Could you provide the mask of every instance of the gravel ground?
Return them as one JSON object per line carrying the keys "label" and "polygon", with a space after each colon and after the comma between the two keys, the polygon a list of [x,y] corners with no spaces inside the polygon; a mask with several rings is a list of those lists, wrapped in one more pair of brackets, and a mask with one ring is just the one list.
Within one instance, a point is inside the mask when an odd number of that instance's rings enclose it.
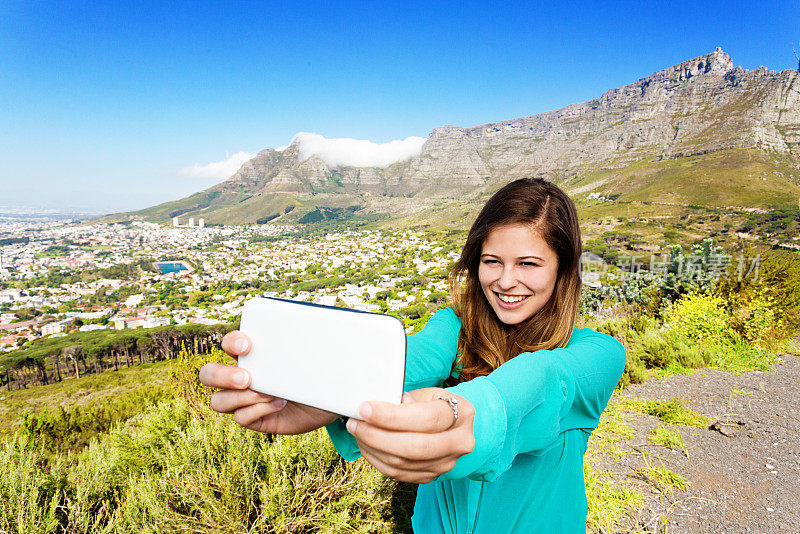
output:
{"label": "gravel ground", "polygon": [[[800,358],[792,355],[781,355],[782,362],[771,372],[749,372],[739,374],[711,369],[699,370],[693,375],[677,375],[632,386],[624,392],[632,398],[653,399],[679,398],[683,404],[707,416],[717,429],[669,426],[682,434],[686,450],[656,446],[647,440],[651,429],[662,422],[654,417],[632,413],[628,422],[635,430],[635,436],[618,444],[626,453],[619,460],[604,454],[594,466],[596,470],[608,469],[617,480],[630,484],[644,495],[644,504],[624,520],[619,532],[682,533],[800,533]],[[661,491],[640,472],[647,465],[654,467],[664,466],[685,478],[690,484],[685,490]]]}

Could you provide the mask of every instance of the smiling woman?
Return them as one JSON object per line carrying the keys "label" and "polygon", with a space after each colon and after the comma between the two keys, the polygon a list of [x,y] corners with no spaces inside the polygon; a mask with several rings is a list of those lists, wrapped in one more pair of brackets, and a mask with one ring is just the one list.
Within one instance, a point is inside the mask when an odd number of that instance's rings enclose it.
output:
{"label": "smiling woman", "polygon": [[565,347],[572,334],[581,289],[580,270],[581,241],[577,215],[573,203],[563,191],[553,184],[539,179],[514,181],[498,191],[486,204],[474,222],[459,259],[454,266],[451,287],[455,310],[464,325],[459,340],[460,376],[470,378],[487,374],[520,353]]}
{"label": "smiling woman", "polygon": [[[210,363],[200,371],[203,383],[224,389],[210,399],[214,410],[233,414],[238,424],[257,431],[286,434],[307,432],[324,425],[341,456],[350,461],[362,456],[385,476],[420,484],[412,522],[416,534],[567,532],[584,532],[588,508],[583,477],[583,458],[588,440],[626,365],[624,348],[615,338],[586,329],[574,329],[580,288],[579,263],[581,244],[576,211],[570,199],[557,186],[539,179],[521,179],[504,186],[487,202],[472,227],[450,278],[454,306],[436,313],[420,333],[407,337],[405,392],[401,405],[370,401],[359,407],[359,418],[343,421],[335,414],[248,390],[250,378],[244,370]],[[238,331],[223,338],[223,348],[234,357],[249,352],[250,340]]]}

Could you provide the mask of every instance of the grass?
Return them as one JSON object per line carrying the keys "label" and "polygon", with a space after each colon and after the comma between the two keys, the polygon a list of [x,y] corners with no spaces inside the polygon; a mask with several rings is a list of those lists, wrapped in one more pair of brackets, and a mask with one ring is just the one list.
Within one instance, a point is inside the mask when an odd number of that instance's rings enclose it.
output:
{"label": "grass", "polygon": [[609,454],[616,458],[620,458],[625,452],[616,445],[619,441],[632,438],[634,435],[634,430],[627,422],[628,418],[626,412],[621,409],[621,401],[618,393],[616,392],[601,415],[598,426],[592,433],[591,439],[592,451],[601,451]]}
{"label": "grass", "polygon": [[644,414],[654,416],[666,423],[675,424],[692,427],[705,428],[710,424],[707,417],[689,408],[683,406],[679,399],[674,398],[669,400],[624,399],[623,404],[624,407]]}
{"label": "grass", "polygon": [[755,370],[766,371],[771,371],[774,364],[778,363],[778,357],[774,352],[754,346],[741,338],[732,338],[729,342],[711,342],[708,349],[713,355],[711,366],[734,372],[743,372]]}
{"label": "grass", "polygon": [[685,451],[684,441],[680,433],[664,426],[657,426],[652,429],[649,438],[653,444],[670,448],[680,448]]}
{"label": "grass", "polygon": [[689,487],[689,482],[682,476],[674,472],[663,466],[657,467],[648,466],[637,470],[641,476],[650,482],[661,491],[669,494],[675,490],[684,490]]}
{"label": "grass", "polygon": [[[579,210],[583,235],[590,239],[600,239],[605,230],[597,227],[596,222],[611,219],[626,225],[648,244],[632,248],[634,252],[647,256],[652,250],[652,245],[668,241],[687,245],[701,237],[713,236],[728,248],[736,247],[739,240],[733,230],[750,225],[762,240],[771,234],[785,242],[795,236],[796,223],[790,216],[796,208],[791,199],[800,195],[800,188],[793,177],[797,173],[787,158],[777,157],[751,149],[738,149],[659,161],[638,161],[622,168],[587,172],[564,184],[569,190],[598,185],[590,191],[606,196],[619,195],[613,202],[598,202],[575,199]],[[776,209],[789,214],[783,221],[772,221],[778,216],[770,213],[759,217],[744,211],[748,208]],[[576,197],[587,195],[589,189],[584,189]],[[697,184],[695,188],[682,187],[687,183]]]}
{"label": "grass", "polygon": [[[670,402],[667,409],[648,401],[634,401],[615,393],[601,417],[599,425],[591,437],[584,463],[584,477],[589,509],[587,520],[587,529],[593,532],[616,532],[625,521],[624,517],[636,518],[644,501],[644,495],[632,485],[616,478],[612,473],[605,471],[594,471],[592,463],[598,454],[608,454],[616,460],[624,454],[631,454],[618,446],[619,441],[628,440],[634,436],[634,430],[627,422],[629,409],[635,407],[660,414],[668,419],[689,422],[698,422],[699,414]],[[654,468],[647,460],[648,454],[643,452],[634,452],[645,459],[645,466],[635,470],[636,475],[663,493],[670,493],[676,490],[685,490],[690,484],[685,478],[663,466]],[[664,426],[655,427],[650,436],[650,441],[659,446],[685,448],[681,434]]]}
{"label": "grass", "polygon": [[615,393],[601,417],[598,426],[592,433],[584,460],[584,478],[589,509],[587,519],[587,527],[593,531],[611,531],[623,515],[632,511],[643,503],[643,496],[627,484],[617,481],[607,472],[595,472],[592,467],[593,459],[599,454],[606,453],[618,460],[626,452],[617,445],[620,441],[632,438],[634,434],[633,428],[627,424],[627,415],[621,408],[621,400],[618,393]]}
{"label": "grass", "polygon": [[589,510],[587,516],[587,527],[594,532],[610,532],[615,530],[615,526],[623,515],[641,506],[643,502],[642,494],[624,483],[612,481],[608,473],[597,473],[592,471],[590,463],[584,462],[584,477]]}
{"label": "grass", "polygon": [[693,368],[687,367],[679,362],[669,362],[664,369],[656,369],[652,376],[657,379],[662,379],[668,376],[677,375],[693,375],[697,369]]}

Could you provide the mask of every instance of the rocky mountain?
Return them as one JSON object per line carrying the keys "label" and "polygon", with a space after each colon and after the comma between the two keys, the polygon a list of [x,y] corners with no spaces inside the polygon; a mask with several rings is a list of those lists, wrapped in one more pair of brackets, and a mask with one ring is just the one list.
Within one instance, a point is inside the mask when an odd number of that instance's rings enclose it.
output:
{"label": "rocky mountain", "polygon": [[590,196],[634,201],[657,197],[677,204],[734,205],[743,209],[796,204],[800,191],[800,73],[796,71],[745,70],[734,66],[731,57],[718,48],[710,53],[681,63],[605,93],[596,99],[536,115],[473,127],[445,126],[432,130],[419,155],[388,167],[330,167],[318,156],[302,159],[296,141],[283,150],[264,149],[225,182],[186,198],[121,216],[165,221],[175,215],[201,217],[212,223],[264,222],[268,220],[296,220],[317,207],[358,209],[363,214],[387,213],[395,217],[412,217],[479,201],[502,184],[522,176],[542,176],[562,184],[577,200]]}

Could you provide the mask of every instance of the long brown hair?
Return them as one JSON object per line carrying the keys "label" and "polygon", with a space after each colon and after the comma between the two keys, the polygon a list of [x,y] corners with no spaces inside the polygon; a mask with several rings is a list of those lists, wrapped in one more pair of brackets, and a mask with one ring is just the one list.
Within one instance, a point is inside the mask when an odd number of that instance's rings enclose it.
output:
{"label": "long brown hair", "polygon": [[[460,257],[453,267],[450,276],[451,293],[455,311],[462,321],[458,345],[460,355],[455,364],[461,381],[487,375],[503,363],[524,352],[565,347],[571,336],[577,312],[581,286],[580,271],[581,239],[577,215],[573,202],[558,186],[539,178],[528,178],[514,181],[501,188],[488,200],[470,229]],[[506,325],[499,320],[485,297],[478,278],[478,272],[483,243],[494,228],[513,224],[524,224],[536,231],[558,256],[558,270],[554,291],[541,310],[517,325]]]}

